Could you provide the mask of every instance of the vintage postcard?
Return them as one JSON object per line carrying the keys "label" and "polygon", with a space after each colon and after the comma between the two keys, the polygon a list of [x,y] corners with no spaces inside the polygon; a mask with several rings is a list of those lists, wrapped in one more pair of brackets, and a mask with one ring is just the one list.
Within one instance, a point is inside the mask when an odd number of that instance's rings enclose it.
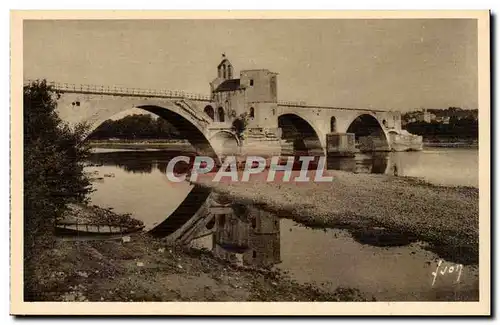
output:
{"label": "vintage postcard", "polygon": [[38,315],[490,315],[490,36],[488,11],[360,11],[251,12],[15,11],[11,12],[11,314]]}

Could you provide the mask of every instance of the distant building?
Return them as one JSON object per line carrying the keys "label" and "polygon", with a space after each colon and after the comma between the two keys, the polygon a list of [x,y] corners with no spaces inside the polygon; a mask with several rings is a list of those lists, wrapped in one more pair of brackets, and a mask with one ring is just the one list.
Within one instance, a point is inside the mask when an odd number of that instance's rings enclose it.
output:
{"label": "distant building", "polygon": [[450,118],[449,116],[438,116],[440,117],[436,117],[433,121],[434,121],[438,123],[445,124],[449,124]]}
{"label": "distant building", "polygon": [[436,115],[434,114],[433,114],[425,109],[423,109],[423,110],[416,113],[416,117],[415,117],[417,121],[422,122],[430,123],[436,119]]}
{"label": "distant building", "polygon": [[406,113],[404,116],[404,122],[405,124],[417,122],[421,122],[445,124],[450,124],[450,117],[456,120],[460,120],[465,118],[472,119],[477,121],[478,117],[478,109],[470,110],[465,110],[458,108],[453,108],[449,109],[422,109]]}

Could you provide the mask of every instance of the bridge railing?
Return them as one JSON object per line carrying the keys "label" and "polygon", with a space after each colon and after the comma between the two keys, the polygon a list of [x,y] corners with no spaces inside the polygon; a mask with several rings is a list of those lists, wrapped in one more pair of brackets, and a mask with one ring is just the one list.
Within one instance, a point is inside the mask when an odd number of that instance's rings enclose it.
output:
{"label": "bridge railing", "polygon": [[335,109],[346,110],[365,111],[378,112],[382,112],[395,111],[392,109],[388,110],[384,110],[371,108],[370,109],[366,108],[357,108],[339,107],[327,106],[323,105],[319,105],[307,103],[303,101],[278,101],[278,105],[282,106],[295,107],[307,108],[316,109]]}
{"label": "bridge railing", "polygon": [[289,106],[307,106],[307,103],[303,101],[278,101],[278,105]]}
{"label": "bridge railing", "polygon": [[[93,94],[105,94],[127,96],[139,96],[150,97],[169,98],[184,99],[204,101],[211,101],[211,96],[208,95],[191,93],[180,91],[137,88],[84,84],[61,83],[55,82],[46,82],[56,90],[63,92],[90,93]],[[374,109],[339,108],[334,107],[320,106],[307,103],[303,101],[278,101],[278,105],[294,107],[327,108],[331,108],[351,110],[360,110],[381,111]],[[24,85],[28,85],[35,80],[28,79],[24,81]]]}
{"label": "bridge railing", "polygon": [[[54,89],[63,92],[91,93],[98,94],[126,95],[152,97],[174,98],[196,100],[207,101],[211,101],[211,96],[208,95],[191,93],[181,91],[165,90],[136,88],[113,86],[109,86],[85,84],[57,83],[59,82],[46,82]],[[23,83],[26,85],[31,83],[35,80],[27,80]]]}

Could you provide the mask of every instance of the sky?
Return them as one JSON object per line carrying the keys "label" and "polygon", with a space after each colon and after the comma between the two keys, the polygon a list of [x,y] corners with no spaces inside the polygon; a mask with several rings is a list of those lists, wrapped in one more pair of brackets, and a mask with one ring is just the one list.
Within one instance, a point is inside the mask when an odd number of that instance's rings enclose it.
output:
{"label": "sky", "polygon": [[303,101],[313,104],[341,107],[370,108],[405,111],[422,108],[446,108],[452,106],[474,109],[478,107],[478,90],[477,23],[471,19],[383,19],[243,20],[66,20],[24,21],[24,78],[81,84],[90,84],[141,88],[179,90],[195,93],[209,94],[209,84],[216,76],[216,68],[224,52],[235,69],[235,76],[243,69],[267,69],[278,73],[278,100]]}

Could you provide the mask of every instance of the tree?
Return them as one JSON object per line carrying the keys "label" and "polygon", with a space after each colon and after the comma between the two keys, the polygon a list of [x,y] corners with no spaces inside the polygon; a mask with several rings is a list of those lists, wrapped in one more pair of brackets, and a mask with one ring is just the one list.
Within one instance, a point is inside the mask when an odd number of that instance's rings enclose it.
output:
{"label": "tree", "polygon": [[232,129],[240,139],[243,139],[244,133],[248,125],[248,116],[247,112],[240,114],[238,117],[233,120],[232,125]]}
{"label": "tree", "polygon": [[90,181],[83,171],[83,163],[90,151],[89,147],[83,140],[84,135],[88,129],[87,125],[81,124],[72,129],[61,121],[56,112],[58,95],[44,80],[33,82],[23,88],[23,104],[24,118],[23,122],[24,146],[24,235],[25,269],[29,287],[29,274],[31,257],[36,256],[36,251],[51,242],[54,223],[64,210],[68,202],[85,202],[88,193],[92,190]]}

